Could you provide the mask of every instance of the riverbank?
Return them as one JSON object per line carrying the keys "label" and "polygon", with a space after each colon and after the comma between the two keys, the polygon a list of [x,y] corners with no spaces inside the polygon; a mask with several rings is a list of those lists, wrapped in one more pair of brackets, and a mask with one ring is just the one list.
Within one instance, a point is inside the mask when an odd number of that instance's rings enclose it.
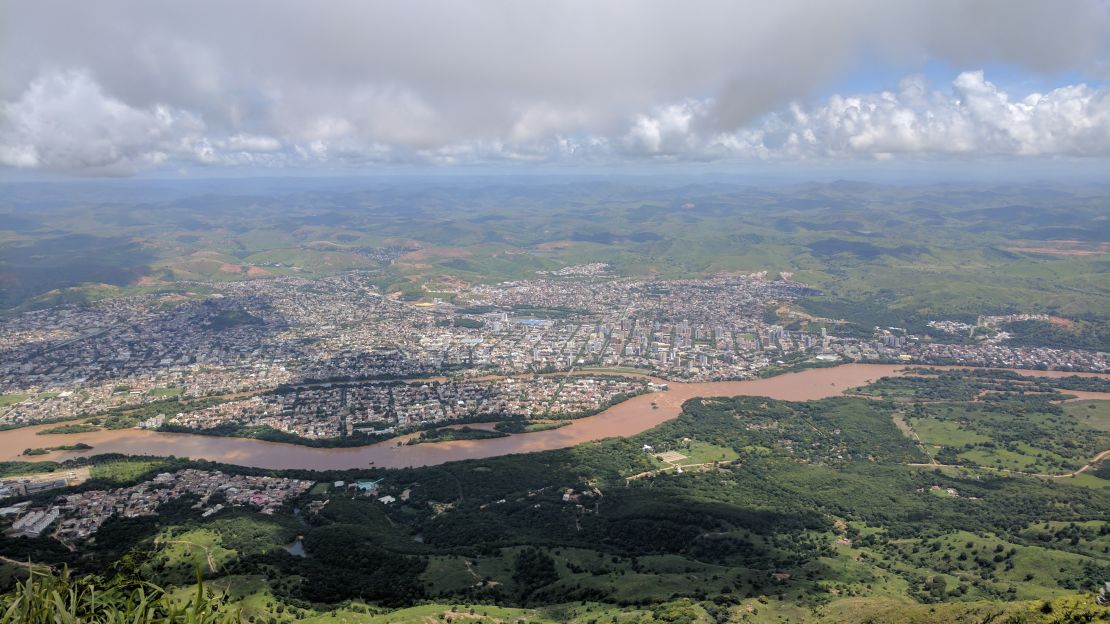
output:
{"label": "riverbank", "polygon": [[[38,436],[38,432],[55,425],[42,425],[0,432],[0,460],[17,461],[23,448],[81,442],[95,446],[101,453],[186,457],[269,469],[343,469],[373,466],[394,468],[433,465],[453,461],[564,448],[608,437],[634,435],[678,416],[685,401],[697,397],[728,396],[759,396],[792,401],[807,401],[841,395],[847,389],[862,386],[884,376],[900,376],[906,365],[846,364],[830,368],[815,368],[768,378],[743,381],[693,383],[667,382],[669,391],[640,395],[613,406],[597,415],[582,418],[560,428],[490,439],[449,441],[434,444],[398,445],[398,439],[355,448],[317,448],[241,438],[228,438],[132,429],[96,431],[92,433]],[[1021,374],[1040,377],[1061,377],[1076,374],[1068,372],[1016,370]],[[59,461],[79,456],[75,453],[52,453],[48,459]],[[965,367],[929,367],[946,371]],[[1096,397],[1086,393],[1091,398],[1110,399],[1110,394]]]}

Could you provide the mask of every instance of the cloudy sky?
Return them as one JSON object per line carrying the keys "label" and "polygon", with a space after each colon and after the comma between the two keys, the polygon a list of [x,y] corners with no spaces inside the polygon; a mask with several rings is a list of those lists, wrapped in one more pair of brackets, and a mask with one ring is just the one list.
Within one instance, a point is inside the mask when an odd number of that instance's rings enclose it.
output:
{"label": "cloudy sky", "polygon": [[774,0],[445,1],[407,0],[403,2],[244,0],[168,2],[0,0],[0,170],[83,176],[128,176],[153,172],[380,171],[395,167],[606,167],[708,163],[721,169],[752,162],[781,164],[906,162],[1008,163],[1044,161],[1110,165],[1110,2],[1106,0]]}

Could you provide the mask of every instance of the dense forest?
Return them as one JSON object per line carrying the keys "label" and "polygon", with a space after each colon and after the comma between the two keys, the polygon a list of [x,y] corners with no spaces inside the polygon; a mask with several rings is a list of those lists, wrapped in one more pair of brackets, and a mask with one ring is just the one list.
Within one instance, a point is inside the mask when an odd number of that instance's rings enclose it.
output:
{"label": "dense forest", "polygon": [[1009,322],[1001,328],[1014,336],[1008,342],[1017,346],[1025,346],[1080,349],[1099,351],[1110,351],[1110,326],[1103,322],[1079,320],[1070,322],[1070,326],[1062,327],[1048,322],[1035,320]]}

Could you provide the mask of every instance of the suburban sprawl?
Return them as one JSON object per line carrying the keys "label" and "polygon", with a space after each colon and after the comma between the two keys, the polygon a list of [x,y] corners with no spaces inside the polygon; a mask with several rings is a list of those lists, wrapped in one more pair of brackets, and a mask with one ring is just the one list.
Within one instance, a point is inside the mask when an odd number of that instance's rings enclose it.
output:
{"label": "suburban sprawl", "polygon": [[[747,379],[781,368],[855,361],[961,365],[1099,372],[1110,370],[1110,355],[1103,352],[1010,345],[998,325],[1027,318],[981,318],[975,325],[939,320],[930,322],[937,335],[917,335],[895,327],[875,327],[869,336],[838,334],[841,319],[818,318],[793,311],[792,300],[816,291],[783,275],[771,280],[764,272],[682,280],[621,279],[607,275],[607,265],[584,265],[530,279],[462,288],[453,304],[439,298],[416,302],[385,296],[356,272],[318,280],[277,278],[227,284],[197,284],[215,293],[208,296],[152,295],[115,299],[85,308],[59,307],[0,319],[0,393],[13,399],[0,408],[0,425],[12,426],[103,415],[151,403],[155,408],[134,424],[148,428],[213,430],[222,425],[262,426],[305,438],[334,438],[356,434],[387,435],[430,424],[471,421],[498,416],[566,418],[594,413],[619,399],[650,390],[645,380],[544,374],[634,370],[668,380],[699,381]],[[208,403],[181,402],[206,397]]]}
{"label": "suburban sprawl", "polygon": [[83,540],[95,534],[104,522],[114,516],[125,518],[156,516],[161,505],[188,496],[198,499],[192,506],[207,516],[217,513],[226,506],[250,506],[266,514],[272,514],[285,503],[305,493],[314,484],[309,481],[263,476],[241,476],[191,469],[186,469],[172,473],[161,473],[150,480],[133,486],[106,491],[96,490],[60,496],[48,506],[19,506],[0,510],[0,514],[14,515],[9,532],[14,535],[33,537],[48,535],[62,542],[71,543]]}

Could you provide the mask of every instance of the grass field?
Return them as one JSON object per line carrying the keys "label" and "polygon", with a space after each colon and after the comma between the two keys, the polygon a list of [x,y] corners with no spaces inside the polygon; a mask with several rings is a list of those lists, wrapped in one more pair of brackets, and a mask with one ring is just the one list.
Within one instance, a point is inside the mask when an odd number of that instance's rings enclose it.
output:
{"label": "grass field", "polygon": [[687,457],[678,464],[699,464],[720,461],[732,461],[740,458],[734,449],[699,441],[692,441],[686,446],[680,447],[679,451]]}
{"label": "grass field", "polygon": [[1071,485],[1101,490],[1110,490],[1110,480],[1101,478],[1089,472],[1066,478],[1064,481]]}
{"label": "grass field", "polygon": [[934,605],[920,604],[897,600],[880,600],[859,598],[836,601],[821,609],[815,622],[845,624],[863,624],[871,622],[881,622],[895,624],[974,624],[998,621],[1036,623],[1070,622],[1068,613],[1084,613],[1076,621],[1082,621],[1096,609],[1092,598],[1068,596],[1051,602],[1051,609],[1044,613],[1044,601],[1024,601],[1001,604],[997,602],[973,601]]}
{"label": "grass field", "polygon": [[1069,402],[1064,405],[1064,410],[1066,414],[1074,419],[1077,424],[1102,432],[1110,433],[1110,401],[1091,400],[1093,401],[1081,401]]}
{"label": "grass field", "polygon": [[1017,599],[1032,599],[1064,595],[1070,592],[1060,586],[1082,575],[1083,567],[1091,562],[1089,556],[1036,546],[1017,545],[992,536],[959,531],[930,540],[915,540],[893,544],[886,552],[875,551],[878,555],[898,553],[901,564],[916,567],[924,574],[933,575],[942,570],[947,580],[947,592],[956,591],[958,597],[966,599],[982,599],[997,598],[1000,592]]}
{"label": "grass field", "polygon": [[428,566],[422,576],[423,580],[433,588],[435,593],[450,593],[462,591],[468,588],[476,586],[483,582],[483,578],[474,568],[469,559],[462,557],[449,556],[451,557],[434,557],[429,560]]}
{"label": "grass field", "polygon": [[923,443],[934,447],[947,446],[962,446],[990,441],[990,437],[969,430],[957,422],[946,421],[924,418],[907,421],[920,438]]}
{"label": "grass field", "polygon": [[23,394],[4,394],[0,396],[0,408],[6,407],[23,402],[29,398],[29,395]]}
{"label": "grass field", "polygon": [[91,468],[91,478],[100,479],[118,483],[126,483],[134,481],[141,476],[165,466],[170,465],[168,461],[161,459],[148,459],[137,458],[124,460],[93,464]]}
{"label": "grass field", "polygon": [[223,571],[227,564],[235,558],[237,551],[224,547],[219,534],[209,529],[198,529],[181,532],[165,532],[155,538],[155,544],[159,547],[154,564],[161,578],[179,584],[187,583],[197,569],[208,576]]}
{"label": "grass field", "polygon": [[1022,451],[1016,451],[1005,449],[993,449],[989,450],[973,449],[959,452],[959,458],[973,465],[1023,472],[1035,472],[1052,469],[1044,466],[1036,457]]}
{"label": "grass field", "polygon": [[1110,401],[1081,401],[1062,405],[1012,411],[980,403],[934,403],[918,407],[905,419],[939,463],[961,463],[1009,470],[1047,474],[1063,474],[1079,468],[1098,453],[1110,447]]}

